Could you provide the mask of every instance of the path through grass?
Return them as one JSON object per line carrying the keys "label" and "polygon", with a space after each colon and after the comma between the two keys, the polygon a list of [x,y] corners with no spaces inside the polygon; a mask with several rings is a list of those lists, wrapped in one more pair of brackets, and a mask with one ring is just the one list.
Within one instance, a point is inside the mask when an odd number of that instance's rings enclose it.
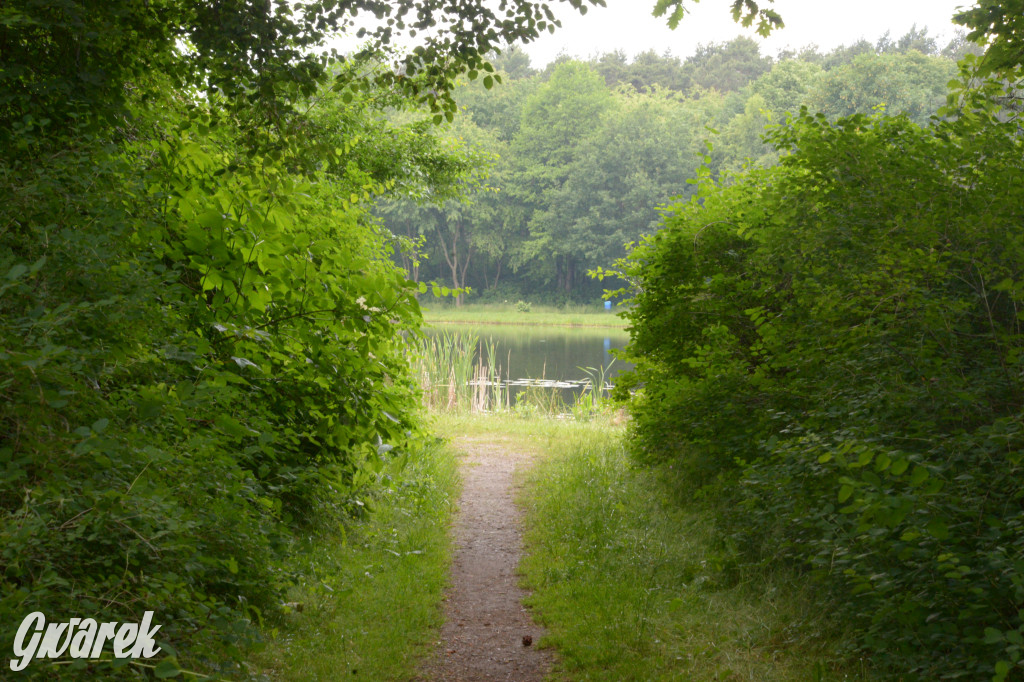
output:
{"label": "path through grass", "polygon": [[520,501],[526,506],[526,556],[521,566],[527,587],[535,592],[527,601],[550,634],[543,644],[557,649],[562,665],[555,678],[579,680],[863,680],[853,665],[831,651],[826,620],[802,598],[800,586],[788,578],[727,572],[722,562],[723,550],[700,507],[673,498],[672,487],[652,472],[633,467],[622,445],[623,430],[596,423],[570,424],[546,430],[544,451],[528,478]]}
{"label": "path through grass", "polygon": [[[538,644],[558,651],[553,680],[755,680],[796,682],[870,679],[862,669],[835,652],[827,615],[813,610],[791,577],[746,574],[731,564],[702,506],[681,499],[662,473],[632,465],[622,445],[623,429],[606,418],[586,422],[511,415],[438,415],[438,433],[538,452],[532,471],[520,478],[518,499],[524,510],[526,553],[520,566],[523,584],[533,592],[526,602],[549,634]],[[456,487],[455,461],[450,450],[438,449],[389,481],[375,504],[375,514],[334,535],[315,537],[296,556],[306,582],[291,598],[304,606],[276,626],[278,633],[256,664],[273,680],[408,680],[430,655],[441,625],[441,601],[451,559],[449,524]]]}
{"label": "path through grass", "polygon": [[293,611],[283,622],[267,624],[272,636],[267,649],[254,662],[271,680],[294,681],[371,680],[375,682],[411,679],[420,661],[431,651],[442,621],[441,601],[451,559],[451,544],[448,530],[458,488],[455,457],[447,448],[429,447],[422,456],[402,470],[392,465],[385,473],[380,490],[369,504],[373,509],[365,519],[351,522],[346,528],[311,536],[304,547],[297,547],[290,568],[301,572],[304,584],[292,592]]}

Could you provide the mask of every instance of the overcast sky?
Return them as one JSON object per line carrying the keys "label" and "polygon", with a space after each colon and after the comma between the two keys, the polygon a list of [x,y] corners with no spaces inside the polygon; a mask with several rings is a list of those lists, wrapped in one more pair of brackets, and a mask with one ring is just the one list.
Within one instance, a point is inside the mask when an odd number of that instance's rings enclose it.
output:
{"label": "overcast sky", "polygon": [[698,44],[727,41],[739,35],[747,35],[761,43],[762,54],[774,55],[786,47],[799,48],[813,43],[825,51],[844,44],[852,44],[862,37],[874,42],[888,30],[894,39],[904,34],[914,25],[929,28],[929,34],[939,36],[940,48],[952,37],[955,27],[950,21],[958,6],[973,6],[973,0],[775,0],[772,7],[781,14],[786,25],[766,39],[732,21],[728,0],[704,0],[698,4],[688,2],[689,11],[675,31],[668,29],[665,18],[655,19],[650,15],[656,0],[606,0],[607,8],[592,7],[585,16],[580,16],[566,3],[557,3],[557,13],[563,24],[562,28],[524,47],[536,69],[542,67],[562,52],[582,58],[619,49],[629,56],[651,49],[683,57],[691,55]]}

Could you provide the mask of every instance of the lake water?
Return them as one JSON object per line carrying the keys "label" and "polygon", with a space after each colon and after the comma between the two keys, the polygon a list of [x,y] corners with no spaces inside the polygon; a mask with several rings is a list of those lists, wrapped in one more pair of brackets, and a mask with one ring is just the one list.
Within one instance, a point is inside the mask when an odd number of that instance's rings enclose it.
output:
{"label": "lake water", "polygon": [[437,326],[427,331],[432,334],[459,332],[473,332],[484,342],[491,341],[496,346],[494,355],[504,385],[508,386],[510,401],[514,404],[517,396],[521,391],[544,389],[558,392],[565,402],[570,403],[583,391],[589,387],[592,380],[599,381],[602,375],[607,385],[614,384],[614,377],[631,368],[630,364],[614,358],[611,353],[612,349],[621,348],[629,341],[628,332],[613,328],[571,327],[547,327],[516,325],[476,325],[454,324]]}

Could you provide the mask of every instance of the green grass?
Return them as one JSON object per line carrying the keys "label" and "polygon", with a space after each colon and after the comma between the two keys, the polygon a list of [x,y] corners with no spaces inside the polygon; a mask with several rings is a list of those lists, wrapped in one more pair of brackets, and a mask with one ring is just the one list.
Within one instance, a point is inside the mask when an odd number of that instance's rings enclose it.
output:
{"label": "green grass", "polygon": [[[549,633],[539,645],[556,648],[559,662],[551,677],[558,680],[865,680],[865,674],[833,652],[829,624],[792,579],[762,574],[737,578],[724,567],[707,511],[679,502],[678,490],[652,470],[633,467],[622,446],[623,428],[608,414],[588,422],[507,413],[499,415],[434,414],[434,429],[441,434],[483,436],[538,453],[537,465],[521,479],[527,551],[521,566],[524,584],[534,591],[528,602]],[[433,448],[403,471],[386,471],[370,516],[334,533],[311,537],[292,562],[304,574],[304,585],[289,598],[303,607],[267,627],[277,634],[254,664],[272,680],[409,679],[430,649],[442,620],[441,603],[451,557],[448,529],[457,487],[456,459],[448,449]]]}
{"label": "green grass", "polygon": [[423,305],[423,313],[427,325],[460,323],[473,324],[567,326],[624,328],[626,323],[614,313],[621,309],[613,307],[613,311],[605,311],[601,305],[586,306],[582,305],[552,306],[531,305],[529,312],[517,312],[515,303],[493,304],[466,304],[459,308],[426,301]]}
{"label": "green grass", "polygon": [[834,653],[828,624],[795,580],[778,576],[726,574],[707,511],[682,505],[670,486],[649,470],[635,468],[622,448],[622,430],[593,422],[546,427],[539,435],[546,451],[529,475],[520,499],[526,507],[526,556],[521,566],[526,586],[534,591],[528,602],[550,633],[541,644],[557,649],[560,661],[555,680],[865,680],[863,673]]}
{"label": "green grass", "polygon": [[448,531],[457,493],[457,470],[454,456],[447,449],[434,446],[400,472],[395,465],[385,470],[380,490],[369,503],[373,513],[343,529],[310,537],[305,546],[297,549],[289,568],[301,570],[304,584],[288,598],[299,605],[279,623],[268,623],[269,645],[253,663],[272,680],[408,680],[435,640],[443,618],[441,605],[452,553]]}

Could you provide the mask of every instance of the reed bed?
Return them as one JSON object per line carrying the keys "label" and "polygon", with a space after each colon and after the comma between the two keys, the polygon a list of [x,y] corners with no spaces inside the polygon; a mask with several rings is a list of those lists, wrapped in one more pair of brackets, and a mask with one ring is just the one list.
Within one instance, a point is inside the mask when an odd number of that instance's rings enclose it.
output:
{"label": "reed bed", "polygon": [[415,342],[414,369],[420,380],[425,404],[429,410],[443,412],[486,412],[508,407],[508,392],[502,380],[501,369],[497,361],[495,343],[489,339],[483,342],[476,333],[467,331],[446,331],[438,335],[420,337]]}
{"label": "reed bed", "polygon": [[[413,341],[413,367],[421,385],[424,403],[429,411],[448,413],[476,413],[511,411],[527,416],[567,417],[582,421],[588,420],[605,407],[603,398],[609,390],[606,375],[607,368],[584,368],[589,379],[582,382],[547,381],[544,377],[532,380],[511,380],[505,368],[509,366],[511,358],[498,358],[496,342],[489,338],[484,341],[475,331],[444,331],[440,334],[419,337]],[[560,389],[576,383],[581,393],[568,401]]]}

